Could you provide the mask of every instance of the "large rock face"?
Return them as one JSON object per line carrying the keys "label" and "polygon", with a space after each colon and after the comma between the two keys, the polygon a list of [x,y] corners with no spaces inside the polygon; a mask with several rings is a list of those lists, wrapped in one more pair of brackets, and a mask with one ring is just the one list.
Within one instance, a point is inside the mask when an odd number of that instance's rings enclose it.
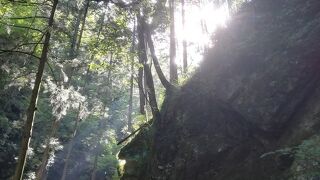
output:
{"label": "large rock face", "polygon": [[[304,141],[320,145],[318,135],[320,127],[320,0],[291,0],[265,1],[259,0],[244,7],[227,28],[218,32],[215,37],[216,44],[206,57],[201,67],[192,79],[177,92],[168,96],[162,108],[162,120],[153,124],[149,129],[145,129],[120,152],[119,157],[127,160],[127,164],[124,168],[124,179],[196,180],[224,180],[233,179],[253,180],[260,179],[306,179],[319,178],[320,166],[320,150]],[[303,156],[298,156],[305,147],[314,153],[313,160],[300,162]],[[311,175],[307,175],[309,169]]]}

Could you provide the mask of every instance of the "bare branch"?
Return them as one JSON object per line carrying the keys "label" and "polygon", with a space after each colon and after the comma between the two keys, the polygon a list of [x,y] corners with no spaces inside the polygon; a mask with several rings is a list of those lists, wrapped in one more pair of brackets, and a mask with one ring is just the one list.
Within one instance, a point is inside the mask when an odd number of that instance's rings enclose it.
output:
{"label": "bare branch", "polygon": [[37,59],[39,59],[41,58],[37,56],[32,53],[28,52],[21,51],[15,50],[0,50],[0,54],[7,53],[18,53],[28,55],[33,57]]}
{"label": "bare branch", "polygon": [[39,42],[41,43],[35,42],[30,42],[32,43],[27,43],[17,44],[10,50],[15,50],[20,48],[21,47],[25,46],[32,45],[45,44],[43,43]]}
{"label": "bare branch", "polygon": [[48,19],[48,17],[42,16],[29,16],[27,17],[16,17],[6,18],[12,20],[29,19],[37,18],[42,19]]}
{"label": "bare branch", "polygon": [[11,27],[20,28],[32,30],[37,31],[43,33],[45,33],[43,31],[35,28],[23,26],[10,24],[3,22],[0,21],[0,24],[3,24]]}
{"label": "bare branch", "polygon": [[127,140],[134,135],[139,131],[144,128],[152,124],[152,119],[151,121],[146,123],[142,125],[136,130],[134,131],[129,135],[123,139],[118,142],[117,145],[119,145],[126,141]]}
{"label": "bare branch", "polygon": [[41,37],[37,43],[34,47],[32,52],[33,54],[36,50],[36,47],[40,44],[43,39],[45,35],[44,32]]}

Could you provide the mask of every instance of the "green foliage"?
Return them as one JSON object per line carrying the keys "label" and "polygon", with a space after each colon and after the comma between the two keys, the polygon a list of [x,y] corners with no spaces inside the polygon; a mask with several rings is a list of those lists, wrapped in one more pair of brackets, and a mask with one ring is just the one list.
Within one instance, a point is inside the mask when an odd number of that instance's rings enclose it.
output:
{"label": "green foliage", "polygon": [[[84,169],[79,176],[85,179],[90,177],[95,155],[98,157],[97,170],[103,172],[107,172],[109,177],[117,178],[116,168],[118,164],[117,155],[120,149],[116,142],[127,135],[128,105],[132,59],[135,71],[143,65],[138,63],[137,56],[138,52],[132,52],[132,27],[135,16],[135,10],[128,11],[113,5],[110,1],[108,5],[91,0],[83,31],[82,38],[75,57],[69,56],[74,38],[76,43],[80,42],[80,31],[83,21],[83,9],[86,1],[60,0],[55,15],[54,26],[51,30],[50,48],[36,113],[32,139],[30,146],[31,155],[29,155],[25,175],[31,178],[35,173],[41,163],[44,152],[47,147],[46,142],[51,142],[50,149],[50,158],[48,178],[56,177],[60,175],[68,145],[72,139],[75,141],[70,162],[78,163],[70,163],[70,171],[77,165]],[[47,30],[48,16],[51,6],[49,1],[32,0],[22,1],[12,1],[0,0],[0,133],[0,167],[7,167],[0,170],[0,179],[7,179],[13,172],[19,147],[23,125],[39,61],[35,56],[39,57],[42,53],[43,41],[43,33]],[[153,28],[164,32],[168,24],[166,1],[153,2],[145,1],[142,4],[146,12],[153,20]],[[133,100],[134,127],[137,128],[147,120],[145,116],[136,114],[138,107],[138,94],[134,92]],[[156,85],[158,89],[159,105],[163,101],[165,93],[160,87],[160,83],[156,81]],[[56,133],[50,138],[54,121],[58,121],[58,128]],[[74,138],[74,128],[79,115],[80,119],[79,126]],[[79,18],[81,21],[78,28],[76,23]],[[134,91],[138,89],[134,80]],[[80,174],[74,170],[70,174]],[[138,75],[134,72],[134,79]],[[79,104],[83,105],[79,111]]]}
{"label": "green foliage", "polygon": [[320,177],[320,136],[316,135],[304,141],[298,146],[296,151],[294,155],[295,160],[291,169],[292,175],[292,179],[311,179],[316,177]]}
{"label": "green foliage", "polygon": [[266,153],[261,156],[261,158],[265,158],[266,156],[275,155],[286,155],[291,156],[294,160],[289,173],[290,179],[311,179],[320,176],[320,135],[316,135],[312,137],[303,141],[300,145],[292,147],[289,147]]}

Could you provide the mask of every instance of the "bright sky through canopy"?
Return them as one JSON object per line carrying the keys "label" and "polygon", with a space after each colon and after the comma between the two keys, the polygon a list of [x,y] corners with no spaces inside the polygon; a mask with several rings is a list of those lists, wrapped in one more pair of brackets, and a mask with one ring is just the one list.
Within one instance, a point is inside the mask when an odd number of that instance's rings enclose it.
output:
{"label": "bright sky through canopy", "polygon": [[186,3],[185,8],[185,27],[183,30],[182,24],[181,9],[181,5],[179,5],[175,15],[176,32],[176,36],[178,44],[177,53],[176,63],[181,66],[182,62],[182,41],[184,37],[187,41],[188,47],[188,58],[191,66],[198,66],[198,65],[202,59],[203,52],[206,47],[211,47],[211,37],[215,30],[220,27],[226,27],[227,22],[230,17],[227,3],[220,4],[219,8],[218,6],[209,0],[205,0],[200,3]]}

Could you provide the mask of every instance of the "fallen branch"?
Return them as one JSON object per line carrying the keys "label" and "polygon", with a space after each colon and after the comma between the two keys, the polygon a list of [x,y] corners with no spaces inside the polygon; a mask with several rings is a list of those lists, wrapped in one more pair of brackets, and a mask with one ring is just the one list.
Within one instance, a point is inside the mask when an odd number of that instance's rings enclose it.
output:
{"label": "fallen branch", "polygon": [[139,131],[145,127],[146,127],[152,123],[152,120],[148,122],[139,127],[138,129],[134,131],[129,135],[123,139],[118,142],[117,145],[119,145],[126,141],[127,140],[134,135]]}

